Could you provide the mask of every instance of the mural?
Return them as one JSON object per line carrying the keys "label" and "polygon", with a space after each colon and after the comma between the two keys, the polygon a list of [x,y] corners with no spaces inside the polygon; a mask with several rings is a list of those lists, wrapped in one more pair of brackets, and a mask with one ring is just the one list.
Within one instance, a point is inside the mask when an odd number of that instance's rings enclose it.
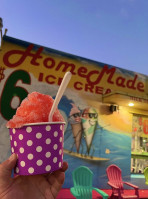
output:
{"label": "mural", "polygon": [[[139,74],[116,67],[55,50],[6,36],[4,36],[0,53],[0,112],[0,148],[1,152],[0,157],[0,163],[10,155],[10,146],[9,133],[5,126],[6,122],[15,114],[17,108],[22,100],[26,97],[28,93],[35,91],[50,95],[54,98],[66,71],[72,72],[72,78],[59,104],[59,108],[66,122],[64,137],[64,160],[68,162],[69,166],[66,176],[64,187],[68,188],[72,186],[72,172],[77,166],[84,165],[88,166],[94,172],[94,186],[105,189],[109,188],[107,184],[106,168],[111,164],[115,164],[121,168],[123,179],[131,181],[131,173],[135,168],[135,162],[131,163],[131,157],[133,158],[135,151],[136,139],[142,139],[139,137],[147,132],[147,122],[143,119],[135,117],[130,113],[126,107],[121,106],[113,112],[110,108],[111,104],[102,102],[102,96],[116,91],[120,91],[125,94],[142,96],[146,94],[147,76]],[[137,186],[144,188],[144,182],[139,184],[136,180]],[[144,150],[147,150],[147,138],[145,140]],[[138,174],[141,167],[137,167]],[[136,121],[138,121],[138,128]]]}
{"label": "mural", "polygon": [[[69,111],[68,124],[67,128],[65,132],[64,149],[65,154],[64,155],[65,160],[69,162],[69,169],[66,174],[68,176],[66,181],[64,187],[68,187],[72,186],[72,179],[68,177],[71,175],[72,170],[76,167],[80,165],[85,165],[92,169],[92,171],[96,174],[94,177],[95,184],[103,188],[107,188],[107,184],[106,171],[107,166],[113,163],[124,167],[124,171],[123,173],[129,181],[130,177],[130,172],[131,150],[131,139],[130,134],[126,133],[124,134],[111,130],[113,126],[117,123],[115,118],[120,115],[117,113],[111,114],[108,106],[108,114],[105,109],[104,113],[106,117],[106,121],[108,121],[107,118],[111,116],[113,120],[104,124],[104,121],[102,117],[102,113],[100,113],[101,103],[98,105],[98,109],[93,107],[88,107],[83,109],[79,106],[77,106],[73,103],[71,103],[71,108]],[[122,119],[119,121],[122,123]]]}

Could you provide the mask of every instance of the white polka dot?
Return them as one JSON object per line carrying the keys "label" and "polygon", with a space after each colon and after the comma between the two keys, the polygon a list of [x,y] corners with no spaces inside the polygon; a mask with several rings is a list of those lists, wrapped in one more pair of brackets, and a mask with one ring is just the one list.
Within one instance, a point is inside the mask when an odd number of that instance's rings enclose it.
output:
{"label": "white polka dot", "polygon": [[53,162],[56,163],[57,161],[57,157],[54,157]]}
{"label": "white polka dot", "polygon": [[39,152],[43,151],[42,150],[42,148],[43,147],[40,146],[36,147],[36,151]]}
{"label": "white polka dot", "polygon": [[57,151],[58,146],[56,143],[53,147],[55,151],[56,149]]}
{"label": "white polka dot", "polygon": [[49,138],[46,139],[46,144],[50,144],[51,143],[51,139]]}
{"label": "white polka dot", "polygon": [[34,173],[34,168],[32,167],[31,166],[28,170],[28,171],[30,174]]}
{"label": "white polka dot", "polygon": [[60,142],[62,142],[62,137],[60,137]]}
{"label": "white polka dot", "polygon": [[56,130],[54,133],[54,137],[57,137],[58,136],[58,132]]}
{"label": "white polka dot", "polygon": [[29,155],[27,156],[29,160],[32,160],[33,158],[33,154],[29,153],[31,154],[27,154]]}
{"label": "white polka dot", "polygon": [[47,165],[45,169],[47,170],[45,171],[50,171],[51,170],[51,166],[49,165]]}
{"label": "white polka dot", "polygon": [[38,166],[40,166],[44,163],[43,162],[42,160],[38,160],[37,163]]}
{"label": "white polka dot", "polygon": [[19,173],[19,169],[20,168],[16,167],[16,173]]}
{"label": "white polka dot", "polygon": [[13,127],[12,131],[14,135],[16,132],[16,131]]}
{"label": "white polka dot", "polygon": [[49,125],[46,126],[46,131],[50,131],[51,130],[51,126]]}
{"label": "white polka dot", "polygon": [[59,152],[60,156],[62,154],[62,150],[60,148]]}
{"label": "white polka dot", "polygon": [[26,130],[28,133],[32,132],[32,128],[31,127],[27,127]]}
{"label": "white polka dot", "polygon": [[45,156],[48,158],[52,155],[51,154],[50,152],[46,152]]}
{"label": "white polka dot", "polygon": [[10,135],[10,140],[12,140],[12,135]]}
{"label": "white polka dot", "polygon": [[63,128],[63,125],[60,125],[60,130],[64,129]]}
{"label": "white polka dot", "polygon": [[32,146],[33,143],[32,140],[28,140],[27,143],[28,146]]}
{"label": "white polka dot", "polygon": [[23,135],[21,133],[19,136],[20,141],[21,140],[23,139]]}
{"label": "white polka dot", "polygon": [[21,161],[20,164],[23,168],[25,166],[25,162],[23,161]]}
{"label": "white polka dot", "polygon": [[19,149],[20,153],[24,153],[24,148],[22,147]]}
{"label": "white polka dot", "polygon": [[12,146],[11,150],[13,154],[14,152],[14,148]]}
{"label": "white polka dot", "polygon": [[43,136],[42,135],[39,131],[36,135],[36,138],[39,139]]}
{"label": "white polka dot", "polygon": [[59,162],[59,168],[61,168],[61,162]]}
{"label": "white polka dot", "polygon": [[17,146],[17,142],[15,140],[14,142],[14,146],[16,147]]}

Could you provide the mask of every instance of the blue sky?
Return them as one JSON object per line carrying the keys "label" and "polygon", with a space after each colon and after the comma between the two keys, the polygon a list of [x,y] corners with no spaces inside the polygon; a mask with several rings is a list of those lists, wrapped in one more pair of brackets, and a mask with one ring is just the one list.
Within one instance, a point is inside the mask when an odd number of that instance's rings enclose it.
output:
{"label": "blue sky", "polygon": [[125,69],[148,75],[148,11],[148,0],[23,0],[25,1],[17,0],[1,0],[0,7],[0,15],[3,19],[3,33],[5,28],[9,29],[6,35],[16,38],[55,49],[101,62],[113,65]]}

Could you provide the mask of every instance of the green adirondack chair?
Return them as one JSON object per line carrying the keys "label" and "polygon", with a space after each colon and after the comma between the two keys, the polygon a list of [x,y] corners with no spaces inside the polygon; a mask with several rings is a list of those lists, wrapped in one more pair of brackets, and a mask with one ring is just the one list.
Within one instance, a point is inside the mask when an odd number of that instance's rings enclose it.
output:
{"label": "green adirondack chair", "polygon": [[75,199],[92,199],[92,190],[94,190],[99,193],[102,197],[104,199],[108,199],[108,195],[104,192],[101,190],[97,188],[94,188],[92,185],[93,172],[87,167],[85,166],[80,166],[73,171],[72,175],[74,187],[70,188],[70,190],[73,196],[77,198]]}
{"label": "green adirondack chair", "polygon": [[147,166],[144,170],[145,182],[146,185],[148,185],[148,168]]}

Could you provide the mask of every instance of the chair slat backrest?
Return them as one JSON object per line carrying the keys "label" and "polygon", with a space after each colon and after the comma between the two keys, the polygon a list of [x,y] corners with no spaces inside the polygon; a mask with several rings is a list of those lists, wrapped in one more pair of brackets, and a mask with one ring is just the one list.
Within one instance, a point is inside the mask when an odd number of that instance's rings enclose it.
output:
{"label": "chair slat backrest", "polygon": [[121,170],[117,165],[112,164],[112,165],[109,166],[106,171],[107,171],[107,176],[109,181],[120,188],[122,191],[123,189],[123,184]]}
{"label": "chair slat backrest", "polygon": [[74,170],[72,175],[73,175],[74,182],[74,186],[85,186],[92,187],[92,178],[93,174],[91,170],[88,168],[84,166],[80,166],[82,167],[79,167]]}
{"label": "chair slat backrest", "polygon": [[74,170],[72,174],[74,186],[81,195],[81,199],[88,199],[92,198],[92,180],[93,174],[91,170],[87,167],[83,166],[81,166],[79,167]]}

